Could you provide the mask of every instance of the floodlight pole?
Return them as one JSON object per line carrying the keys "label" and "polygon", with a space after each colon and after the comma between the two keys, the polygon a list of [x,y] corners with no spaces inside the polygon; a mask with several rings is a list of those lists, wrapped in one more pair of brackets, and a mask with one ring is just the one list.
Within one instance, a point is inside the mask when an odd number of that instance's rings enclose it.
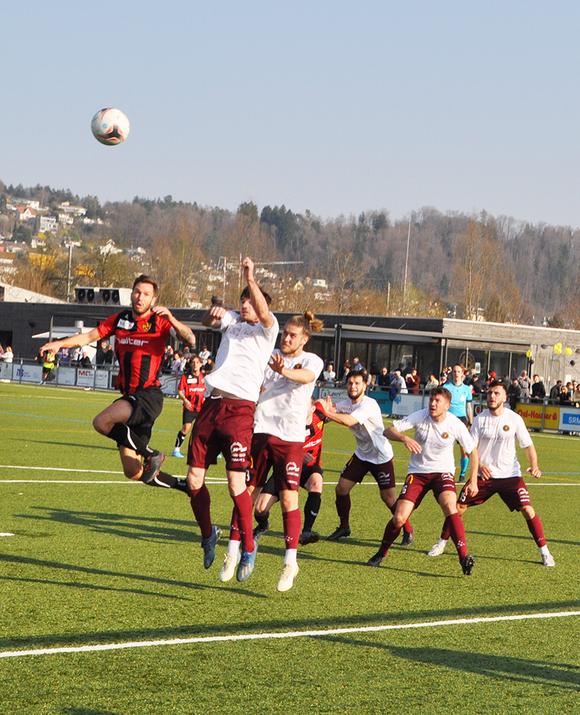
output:
{"label": "floodlight pole", "polygon": [[66,300],[68,304],[70,302],[71,282],[72,255],[73,244],[71,240],[68,244],[69,253],[68,260],[67,286],[67,291]]}
{"label": "floodlight pole", "polygon": [[407,240],[406,244],[405,265],[404,271],[403,294],[403,311],[405,310],[406,302],[407,281],[408,273],[408,263],[409,253],[410,239],[411,227],[412,213],[409,218],[408,227]]}

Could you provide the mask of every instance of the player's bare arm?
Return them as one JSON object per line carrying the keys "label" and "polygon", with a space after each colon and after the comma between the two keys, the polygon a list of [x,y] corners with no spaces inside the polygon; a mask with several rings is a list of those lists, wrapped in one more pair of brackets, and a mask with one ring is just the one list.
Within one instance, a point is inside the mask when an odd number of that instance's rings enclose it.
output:
{"label": "player's bare arm", "polygon": [[308,384],[313,382],[316,378],[314,372],[305,368],[300,368],[294,369],[285,367],[283,355],[278,354],[273,354],[270,360],[269,365],[272,370],[283,377],[293,382],[301,384]]}
{"label": "player's bare arm", "polygon": [[469,401],[466,405],[466,414],[469,428],[470,427],[471,427],[473,423],[474,417],[473,405],[471,401]]}
{"label": "player's bare arm", "polygon": [[537,479],[541,478],[542,473],[538,465],[537,455],[536,450],[533,444],[526,448],[526,453],[528,461],[530,466],[527,468],[527,472],[532,476]]}
{"label": "player's bare arm", "polygon": [[183,404],[186,410],[190,411],[192,410],[192,406],[191,402],[187,399],[184,391],[180,390],[179,389],[178,394],[178,395],[182,401]]}
{"label": "player's bare arm", "polygon": [[465,490],[467,496],[476,496],[479,490],[477,484],[477,480],[480,469],[478,452],[476,448],[474,448],[471,453],[466,455],[469,457],[469,479],[466,485]]}
{"label": "player's bare arm", "polygon": [[48,352],[58,353],[59,349],[66,348],[83,347],[102,338],[96,328],[86,333],[79,333],[60,340],[45,343],[40,349],[40,353],[43,355]]}
{"label": "player's bare arm", "polygon": [[178,338],[190,346],[195,348],[196,341],[195,336],[190,328],[179,320],[177,320],[170,310],[164,306],[156,306],[152,308],[152,312],[158,315],[165,317],[171,324]]}
{"label": "player's bare arm", "polygon": [[274,323],[274,318],[270,310],[266,300],[261,291],[255,279],[254,272],[254,261],[249,257],[245,257],[242,262],[242,267],[245,280],[250,292],[250,301],[262,326],[269,329]]}
{"label": "player's bare arm", "polygon": [[388,427],[383,433],[389,440],[401,442],[410,453],[415,454],[419,454],[423,451],[421,445],[415,440],[405,434],[398,431],[392,427]]}

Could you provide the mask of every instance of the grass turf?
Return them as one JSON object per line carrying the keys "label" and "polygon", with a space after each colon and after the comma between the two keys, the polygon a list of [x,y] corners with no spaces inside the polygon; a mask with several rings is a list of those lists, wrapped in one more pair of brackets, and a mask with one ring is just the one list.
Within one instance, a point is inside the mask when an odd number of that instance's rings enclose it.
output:
{"label": "grass turf", "polygon": [[[442,518],[435,501],[428,497],[413,518],[417,539],[410,549],[394,547],[380,570],[363,566],[379,541],[387,516],[371,478],[353,492],[352,537],[338,544],[323,541],[300,550],[300,572],[294,588],[285,595],[275,592],[283,551],[280,514],[274,508],[271,531],[261,539],[256,572],[246,584],[218,582],[218,564],[204,572],[198,535],[185,495],[126,482],[122,476],[114,445],[91,430],[91,417],[111,401],[111,394],[30,386],[0,385],[0,531],[16,535],[0,539],[0,651],[248,633],[346,628],[578,609],[578,486],[542,486],[529,479],[533,503],[542,518],[557,567],[544,569],[521,516],[509,512],[497,498],[468,512],[466,520],[470,549],[477,561],[473,577],[463,578],[453,549],[438,559],[426,558],[425,553],[438,536]],[[576,618],[471,624],[287,639],[214,642],[124,650],[0,659],[0,684],[4,713],[57,713],[336,712],[441,712],[455,707],[465,712],[554,711],[572,712],[577,706],[579,667]],[[545,474],[540,483],[580,485],[580,438],[535,434],[534,438]],[[334,482],[354,443],[346,429],[330,424],[325,433],[325,480]],[[168,399],[151,443],[169,452],[181,419],[178,402]],[[211,484],[213,518],[226,530],[232,505],[224,484]],[[316,528],[327,535],[336,525],[332,485],[327,485]],[[397,481],[404,477],[407,456],[400,445],[395,445]],[[167,467],[184,474],[183,460],[168,458]],[[216,467],[209,476],[220,478],[224,467]]]}

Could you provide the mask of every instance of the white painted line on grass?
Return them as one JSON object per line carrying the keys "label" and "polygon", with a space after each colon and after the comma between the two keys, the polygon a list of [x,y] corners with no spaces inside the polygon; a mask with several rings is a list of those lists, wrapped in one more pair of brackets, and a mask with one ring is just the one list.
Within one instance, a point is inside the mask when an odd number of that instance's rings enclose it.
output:
{"label": "white painted line on grass", "polygon": [[202,643],[280,639],[306,637],[321,637],[357,633],[364,633],[425,628],[444,627],[455,625],[468,625],[501,622],[534,620],[580,616],[580,611],[563,611],[559,612],[532,613],[504,616],[419,622],[413,623],[317,630],[238,634],[218,636],[206,636],[187,638],[127,642],[78,646],[43,648],[15,651],[0,651],[0,658],[14,658],[26,656],[33,656],[93,652]]}
{"label": "white painted line on grass", "polygon": [[[12,479],[0,477],[0,485],[5,484],[57,484],[64,485],[68,484],[101,485],[144,485],[138,480],[132,480],[128,479],[120,480],[82,480],[64,479],[60,480],[52,479]],[[580,487],[580,482],[575,483],[527,483],[527,487]],[[206,478],[206,484],[211,485],[216,485],[227,484],[227,479],[219,478]],[[360,487],[375,487],[376,483],[371,480],[356,485]],[[324,481],[325,486],[334,486],[339,482],[333,481]],[[73,473],[82,473],[82,470],[63,470]],[[402,486],[405,482],[396,482],[395,486]],[[119,472],[102,472],[104,473],[123,474]]]}
{"label": "white painted line on grass", "polygon": [[8,537],[15,536],[15,534],[14,533],[6,532],[0,532],[0,537]]}

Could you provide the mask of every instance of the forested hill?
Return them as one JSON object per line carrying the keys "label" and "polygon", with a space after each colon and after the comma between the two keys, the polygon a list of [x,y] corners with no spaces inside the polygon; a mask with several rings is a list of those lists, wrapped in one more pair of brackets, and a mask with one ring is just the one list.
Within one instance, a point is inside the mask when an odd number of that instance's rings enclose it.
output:
{"label": "forested hill", "polygon": [[[82,252],[94,252],[109,240],[126,253],[140,247],[146,250],[142,262],[154,268],[164,286],[171,285],[173,303],[204,299],[203,287],[211,267],[234,265],[240,254],[249,254],[271,266],[262,278],[284,296],[284,307],[299,308],[301,303],[319,302],[318,310],[360,313],[454,314],[468,318],[483,317],[487,320],[540,323],[547,319],[552,326],[580,328],[580,231],[568,227],[528,223],[503,216],[442,213],[432,208],[421,208],[405,219],[392,220],[387,210],[370,210],[359,215],[323,219],[309,212],[296,213],[282,205],[259,207],[248,201],[234,211],[174,201],[171,196],[154,200],[135,197],[132,202],[100,203],[95,196],[80,197],[67,191],[38,186],[29,188],[0,184],[0,235],[29,242],[38,226],[24,228],[6,207],[28,200],[38,200],[42,211],[56,215],[63,201],[86,208],[85,220],[58,229],[46,241],[44,250],[53,252],[58,267],[64,239],[75,237],[81,244],[74,260],[82,262]],[[113,262],[117,274],[96,276],[102,282],[119,282],[122,270],[135,273],[135,265],[119,257]],[[238,284],[229,278],[225,285],[234,297]],[[53,281],[52,291],[62,294],[62,284]],[[23,264],[18,266],[22,280],[26,274]],[[284,267],[277,264],[283,261],[299,262]]]}

